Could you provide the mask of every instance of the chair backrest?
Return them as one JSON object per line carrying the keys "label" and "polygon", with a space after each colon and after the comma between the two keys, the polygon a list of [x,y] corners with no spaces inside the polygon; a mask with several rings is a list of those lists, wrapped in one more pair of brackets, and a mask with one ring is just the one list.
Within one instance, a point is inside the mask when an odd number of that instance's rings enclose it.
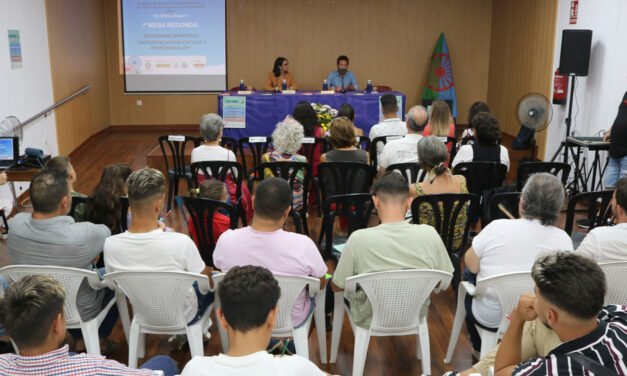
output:
{"label": "chair backrest", "polygon": [[[239,139],[238,146],[244,170],[247,174],[256,170],[257,166],[261,163],[261,157],[268,152],[268,149],[272,147],[272,138],[264,136],[256,136],[254,137],[245,137]],[[248,168],[246,159],[245,150],[249,150],[251,154],[252,168]]]}
{"label": "chair backrest", "polygon": [[454,168],[454,174],[461,174],[466,178],[467,186],[470,193],[473,193],[481,196],[485,190],[500,187],[503,183],[507,173],[507,166],[503,164],[495,162],[465,162],[457,164]]}
{"label": "chair backrest", "polygon": [[387,136],[383,136],[377,137],[371,140],[371,143],[369,149],[370,159],[372,167],[376,174],[378,166],[378,159],[377,152],[378,148],[384,147],[389,141],[402,138],[405,136],[399,135],[389,135]]}
{"label": "chair backrest", "polygon": [[532,162],[526,162],[519,165],[517,172],[517,190],[521,192],[524,185],[531,174],[542,172],[546,172],[561,178],[563,185],[566,186],[571,167],[569,164],[558,162],[548,162],[534,161]]}
{"label": "chair backrest", "polygon": [[[275,274],[274,276],[278,283],[281,290],[279,301],[277,303],[278,311],[275,320],[275,325],[273,331],[273,336],[291,336],[294,325],[292,321],[292,308],[297,298],[306,286],[310,297],[319,291],[320,282],[317,278],[300,276],[284,276]],[[215,286],[215,294],[214,307],[220,307],[219,292],[220,285],[226,274],[217,274],[212,276]]]}
{"label": "chair backrest", "polygon": [[369,219],[374,207],[372,200],[372,195],[368,193],[353,193],[355,194],[334,195],[327,198],[323,204],[323,228],[320,229],[325,235],[326,246],[325,247],[325,255],[330,256],[332,252],[335,218],[340,217],[345,218],[347,225],[347,236],[360,229],[367,228]]}
{"label": "chair backrest", "polygon": [[237,156],[238,152],[238,140],[234,138],[230,137],[222,136],[220,142],[220,146],[221,146],[230,150]]}
{"label": "chair backrest", "polygon": [[587,212],[587,217],[589,221],[590,229],[601,226],[607,225],[612,217],[611,205],[610,204],[613,194],[613,190],[606,190],[604,191],[597,191],[581,193],[570,198],[568,202],[565,226],[565,230],[570,236],[572,233],[572,229],[574,224],[577,205],[584,203],[588,205]]}
{"label": "chair backrest", "polygon": [[427,171],[422,169],[418,163],[412,162],[407,163],[401,163],[393,164],[387,167],[385,171],[397,171],[407,180],[409,184],[423,182],[427,174]]}
{"label": "chair backrest", "polygon": [[184,328],[188,324],[184,314],[185,304],[189,293],[194,294],[192,290],[192,284],[197,281],[200,291],[209,291],[209,281],[205,275],[185,272],[170,271],[166,272],[144,271],[136,271],[132,272],[115,272],[105,274],[103,281],[110,286],[115,286],[123,292],[130,301],[133,307],[133,315],[140,320],[143,328],[148,329],[163,330]]}
{"label": "chair backrest", "polygon": [[309,162],[313,163],[317,148],[321,154],[325,153],[328,149],[328,143],[325,138],[309,137],[305,137],[302,142],[301,147],[298,153],[306,157]]}
{"label": "chair backrest", "polygon": [[455,231],[457,222],[460,215],[466,213],[478,204],[478,197],[474,194],[435,194],[431,195],[422,195],[415,198],[411,203],[412,223],[421,224],[421,217],[425,217],[423,212],[432,213],[432,218],[434,223],[428,223],[436,229],[450,254],[456,254],[465,249],[469,231],[470,221],[466,221],[461,241],[456,247],[455,244]]}
{"label": "chair backrest", "polygon": [[525,293],[534,293],[534,288],[535,284],[531,276],[531,271],[525,271],[523,272],[516,272],[500,274],[486,278],[477,280],[476,289],[476,296],[485,294],[488,288],[492,289],[496,295],[500,305],[502,314],[501,325],[498,331],[503,332],[508,322],[506,315],[513,311],[518,304],[521,295]]}
{"label": "chair backrest", "polygon": [[388,92],[392,91],[392,88],[390,86],[382,85],[373,85],[373,90],[375,87],[377,91],[380,92]]}
{"label": "chair backrest", "polygon": [[128,228],[129,208],[130,204],[129,203],[128,197],[122,196],[118,199],[120,199],[120,209],[121,207],[120,214],[121,215],[120,222],[120,231],[121,233],[125,232]]}
{"label": "chair backrest", "polygon": [[69,211],[68,216],[74,217],[74,214],[76,209],[79,204],[87,204],[88,197],[84,196],[73,196],[72,199],[70,213]]}
{"label": "chair backrest", "polygon": [[[305,188],[309,186],[312,175],[312,170],[310,164],[306,162],[286,161],[262,162],[255,170],[255,176],[257,176],[257,180],[262,180],[265,178],[266,172],[269,172],[275,177],[281,178],[287,181],[293,191],[299,183],[303,189],[303,206],[306,206],[308,199],[308,191],[310,190]],[[302,181],[297,180],[300,174],[302,177]]]}
{"label": "chair backrest", "polygon": [[457,141],[456,137],[453,137],[447,136],[447,140],[445,144],[448,146],[450,143],[451,147],[449,154],[449,163],[453,161],[455,158],[457,151],[456,144],[457,146]]}
{"label": "chair backrest", "polygon": [[219,213],[226,214],[230,220],[230,228],[233,229],[237,228],[237,213],[234,207],[227,203],[220,201],[202,198],[196,198],[185,196],[177,196],[177,202],[181,201],[192,219],[193,226],[197,237],[198,244],[198,249],[202,258],[206,265],[213,266],[213,254],[217,241],[214,235],[213,226],[215,213]]}
{"label": "chair backrest", "polygon": [[99,278],[96,272],[82,269],[55,266],[17,265],[12,265],[0,269],[0,273],[7,281],[14,282],[26,276],[35,274],[46,275],[60,282],[66,292],[66,299],[64,303],[64,308],[65,318],[68,326],[77,326],[81,321],[77,306],[77,296],[81,283],[86,279],[91,286],[95,287],[100,284]]}
{"label": "chair backrest", "polygon": [[448,287],[452,278],[452,274],[441,271],[425,269],[418,270],[408,270],[388,271],[363,274],[351,277],[346,280],[345,296],[354,293],[358,284],[365,293],[372,307],[373,312],[370,329],[371,331],[387,333],[400,333],[415,329],[419,326],[421,308],[434,290],[439,291]]}
{"label": "chair backrest", "polygon": [[237,198],[241,197],[242,185],[242,181],[244,173],[244,169],[242,165],[237,162],[231,161],[201,161],[193,163],[190,167],[190,170],[193,184],[196,188],[206,179],[214,179],[222,181],[226,183],[232,181],[236,186],[236,196]]}
{"label": "chair backrest", "polygon": [[505,219],[510,218],[503,212],[502,207],[516,218],[520,218],[519,207],[521,192],[504,192],[494,194],[491,198],[488,205],[488,210],[483,211],[484,218],[482,220],[482,226],[484,227],[488,225],[491,221],[499,219]]}
{"label": "chair backrest", "polygon": [[183,135],[165,135],[159,137],[159,143],[165,163],[167,171],[173,170],[176,176],[185,176],[186,168],[185,151],[189,144],[194,147],[199,145],[197,138]]}
{"label": "chair backrest", "polygon": [[617,262],[601,263],[599,265],[604,272],[606,277],[607,290],[604,302],[604,305],[617,304],[627,304],[627,290],[625,287],[627,284],[627,261],[621,261]]}
{"label": "chair backrest", "polygon": [[328,197],[335,195],[342,195],[352,193],[364,193],[369,192],[370,186],[372,182],[372,174],[371,167],[365,163],[349,162],[326,162],[319,165],[318,175],[320,182],[321,194],[323,201]]}
{"label": "chair backrest", "polygon": [[356,147],[357,147],[363,150],[369,151],[370,149],[371,141],[369,137],[365,136],[356,136]]}

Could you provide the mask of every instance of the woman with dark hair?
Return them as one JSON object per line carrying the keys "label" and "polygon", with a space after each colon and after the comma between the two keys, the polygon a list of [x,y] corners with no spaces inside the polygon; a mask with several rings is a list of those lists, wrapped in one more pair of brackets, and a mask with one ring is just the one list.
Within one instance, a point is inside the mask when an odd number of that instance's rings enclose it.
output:
{"label": "woman with dark hair", "polygon": [[289,71],[289,62],[286,58],[282,57],[278,57],[275,61],[273,66],[273,70],[269,73],[264,86],[264,90],[269,90],[280,91],[282,87],[283,80],[285,80],[288,89],[292,90],[296,90],[296,84],[293,75]]}
{"label": "woman with dark hair", "polygon": [[321,162],[355,162],[369,164],[369,156],[367,152],[356,147],[355,144],[355,135],[353,123],[348,118],[340,117],[342,118],[337,118],[331,123],[329,140],[333,148],[321,156]]}
{"label": "woman with dark hair", "polygon": [[[298,122],[303,126],[304,133],[304,137],[324,138],[324,131],[318,123],[318,117],[310,102],[304,101],[299,101],[295,107],[292,116]],[[313,176],[318,176],[318,166],[320,162],[320,157],[323,151],[321,144],[316,144],[313,156],[312,165],[312,172]],[[301,149],[300,153],[306,156],[306,153]]]}
{"label": "woman with dark hair", "polygon": [[110,228],[112,234],[116,234],[121,232],[121,208],[120,197],[127,196],[127,189],[126,180],[132,171],[128,164],[113,164],[105,167],[102,173],[100,181],[88,198],[86,204],[82,204],[77,207],[75,211],[75,217],[77,221],[88,221],[97,224],[103,224]]}
{"label": "woman with dark hair", "polygon": [[510,162],[507,149],[503,146],[499,144],[501,134],[498,122],[494,116],[487,112],[480,112],[473,117],[471,125],[475,132],[475,142],[471,145],[464,145],[460,148],[451,165],[453,167],[460,163],[477,161],[494,162],[500,163],[506,165],[509,171]]}
{"label": "woman with dark hair", "polygon": [[[350,104],[346,103],[345,103],[340,106],[336,118],[345,117],[349,119],[353,124],[354,125],[355,113],[354,109]],[[355,136],[363,136],[364,134],[363,130],[354,126]]]}
{"label": "woman with dark hair", "polygon": [[481,101],[476,101],[470,106],[468,114],[468,127],[462,133],[460,142],[457,149],[464,145],[470,144],[474,144],[475,140],[474,129],[473,130],[472,120],[477,114],[481,112],[485,112],[490,113],[490,109],[486,103]]}

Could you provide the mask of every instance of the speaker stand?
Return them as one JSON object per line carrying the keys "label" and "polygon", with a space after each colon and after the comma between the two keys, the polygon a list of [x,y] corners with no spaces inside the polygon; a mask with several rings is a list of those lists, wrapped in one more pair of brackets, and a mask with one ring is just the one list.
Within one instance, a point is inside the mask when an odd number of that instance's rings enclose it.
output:
{"label": "speaker stand", "polygon": [[567,116],[565,120],[566,126],[566,133],[564,138],[559,147],[551,159],[551,163],[555,161],[562,152],[563,154],[563,163],[568,164],[568,148],[566,145],[566,138],[570,136],[572,120],[572,110],[574,98],[574,92],[576,79],[576,75],[570,75],[570,83],[571,87],[570,88],[569,103]]}

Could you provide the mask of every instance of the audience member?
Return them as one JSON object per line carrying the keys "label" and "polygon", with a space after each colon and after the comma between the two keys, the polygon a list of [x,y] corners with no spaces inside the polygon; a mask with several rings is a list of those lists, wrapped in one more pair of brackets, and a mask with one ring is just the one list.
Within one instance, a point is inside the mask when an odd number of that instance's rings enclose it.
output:
{"label": "audience member", "polygon": [[393,164],[401,163],[418,162],[417,145],[422,138],[421,133],[428,121],[428,115],[426,109],[421,106],[414,106],[408,111],[406,124],[407,134],[404,138],[389,141],[385,145],[378,161],[379,169],[379,173],[382,174],[386,168]]}
{"label": "audience member", "polygon": [[[468,193],[465,176],[459,175],[453,175],[450,170],[445,165],[448,155],[445,144],[440,141],[436,136],[428,136],[423,138],[419,141],[417,146],[418,152],[418,159],[421,166],[427,173],[425,180],[421,182],[410,183],[410,196],[415,197],[424,195]],[[456,248],[460,247],[463,240],[463,236],[467,220],[467,210],[462,210],[459,214],[454,226],[454,234],[453,247]],[[421,204],[420,222],[436,226],[436,220],[431,205],[426,203]]]}
{"label": "audience member", "polygon": [[355,111],[353,107],[349,104],[348,103],[344,103],[339,107],[336,118],[344,117],[348,118],[351,122],[353,122],[355,134],[357,136],[363,136],[364,134],[363,129],[359,128],[354,125],[355,119]]}
{"label": "audience member", "polygon": [[[71,182],[68,173],[46,168],[34,175],[29,190],[34,213],[18,213],[9,221],[8,250],[12,265],[47,265],[69,267],[92,270],[100,255],[106,238],[110,236],[110,231],[105,225],[86,222],[76,223],[73,218],[67,215],[71,206]],[[85,279],[78,289],[77,307],[82,319],[86,321],[95,318],[113,297],[114,293],[110,289],[93,290]],[[116,307],[113,307],[99,328],[99,336],[104,339],[109,336],[118,316]],[[102,340],[101,351],[105,353],[111,351],[115,345],[111,341]],[[80,330],[71,330],[72,335],[79,340],[76,348],[81,349],[82,334]]]}
{"label": "audience member", "polygon": [[488,106],[485,102],[479,101],[472,103],[469,109],[468,113],[467,128],[463,131],[458,145],[458,149],[464,145],[471,145],[475,143],[475,136],[472,121],[475,115],[481,112],[491,112]]}
{"label": "audience member", "polygon": [[446,143],[448,152],[451,152],[453,146],[453,142],[447,142],[447,138],[455,138],[455,124],[454,124],[449,105],[445,101],[439,100],[433,101],[430,116],[430,121],[425,128],[423,132],[423,136],[427,136],[432,135],[438,137],[442,142]]}
{"label": "audience member", "polygon": [[616,223],[616,226],[607,226],[597,227],[591,230],[586,236],[576,251],[600,263],[616,261],[627,261],[627,177],[618,180],[611,204]]}
{"label": "audience member", "polygon": [[[217,114],[207,114],[202,116],[200,123],[200,132],[204,139],[203,144],[192,150],[191,157],[191,163],[203,161],[226,161],[237,162],[235,154],[230,150],[221,146],[220,143],[223,133],[224,123],[223,119]],[[252,216],[252,211],[251,196],[247,186],[242,183],[241,190],[241,196],[240,205],[244,208],[248,221]],[[233,178],[229,176],[226,182],[231,202],[237,202],[237,187]]]}
{"label": "audience member", "polygon": [[66,295],[62,285],[54,279],[41,275],[32,275],[25,277],[11,285],[5,293],[5,297],[0,302],[0,321],[19,349],[19,355],[11,354],[0,354],[0,367],[2,375],[73,375],[77,376],[86,375],[94,376],[101,375],[157,375],[153,370],[160,370],[166,375],[176,375],[178,370],[173,360],[166,356],[157,356],[149,360],[139,369],[130,368],[113,360],[109,360],[100,355],[86,354],[71,354],[68,347],[64,342],[66,334],[66,320],[63,307]]}
{"label": "audience member", "polygon": [[[384,119],[383,121],[372,126],[370,130],[369,137],[373,142],[376,137],[393,136],[405,136],[407,133],[407,129],[406,125],[398,116],[398,111],[399,109],[396,96],[392,94],[385,94],[380,97],[381,108]],[[377,161],[379,159],[384,146],[380,143],[377,146]]]}
{"label": "audience member", "polygon": [[[316,112],[308,101],[301,101],[295,106],[292,117],[302,125],[304,129],[304,137],[323,138],[325,137],[325,133],[322,127],[318,124],[318,120]],[[317,177],[318,173],[318,166],[320,162],[320,157],[323,152],[322,145],[320,144],[316,144],[311,163],[312,163],[312,174]],[[299,153],[306,154],[302,148]]]}
{"label": "audience member", "polygon": [[[143,168],[132,173],[128,179],[128,194],[130,208],[133,214],[128,231],[107,238],[104,244],[104,259],[107,272],[128,271],[181,271],[204,274],[210,277],[211,269],[204,263],[194,242],[186,235],[170,231],[166,232],[158,220],[164,200],[165,192],[165,178],[160,171],[150,168]],[[184,311],[186,320],[191,324],[199,320],[202,315],[213,301],[213,293],[203,294],[195,283],[193,290],[190,289],[188,303]],[[170,342],[175,342],[175,347],[183,346],[183,342],[180,337],[170,337]]]}
{"label": "audience member", "polygon": [[[591,260],[576,253],[564,252],[556,252],[539,257],[533,265],[532,274],[535,284],[535,295],[523,295],[520,299],[518,306],[512,313],[509,325],[498,351],[495,364],[496,375],[615,375],[622,374],[627,367],[625,360],[627,356],[627,313],[624,305],[608,306],[603,307],[604,297],[607,289],[605,275],[598,265]],[[524,322],[540,319],[544,325],[552,329],[563,343],[555,348],[545,357],[536,357],[529,360],[521,357],[521,338]]]}
{"label": "audience member", "polygon": [[605,178],[605,186],[607,190],[613,188],[620,178],[627,177],[627,91],[626,91],[619,106],[616,118],[610,130],[604,135],[603,139],[610,142],[609,153],[609,161]]}
{"label": "audience member", "polygon": [[[214,254],[215,267],[226,272],[236,266],[247,265],[254,265],[266,267],[274,273],[284,275],[308,276],[320,278],[322,288],[326,282],[324,277],[327,269],[318,249],[311,239],[304,235],[284,231],[283,227],[291,209],[292,194],[291,189],[285,180],[278,178],[270,178],[264,180],[257,186],[253,200],[255,210],[252,223],[249,227],[226,231],[219,239]],[[312,302],[303,290],[292,308],[292,315],[293,321],[296,326],[302,325],[312,311]]]}
{"label": "audience member", "polygon": [[[199,186],[196,193],[193,189],[191,195],[197,198],[208,199],[216,201],[228,202],[228,194],[226,184],[218,180],[204,180]],[[221,235],[223,233],[230,228],[230,217],[226,214],[219,211],[213,214],[212,225],[212,229],[214,241],[217,241]],[[190,215],[187,224],[189,236],[198,247],[199,243],[198,236],[194,223],[197,219]]]}
{"label": "audience member", "polygon": [[297,355],[291,356],[274,356],[265,350],[271,338],[277,312],[277,303],[281,293],[279,285],[269,270],[256,266],[235,266],[225,276],[218,291],[221,305],[216,314],[221,325],[226,329],[229,340],[229,351],[225,354],[206,357],[198,356],[189,361],[182,372],[182,376],[239,375],[322,375],[326,374],[308,360]]}
{"label": "audience member", "polygon": [[508,170],[510,166],[508,151],[504,146],[500,145],[501,134],[498,122],[492,114],[485,112],[481,112],[474,116],[471,124],[475,132],[476,143],[465,145],[460,148],[451,164],[453,168],[460,163],[477,161],[494,162],[506,165]]}
{"label": "audience member", "polygon": [[293,75],[289,70],[289,62],[286,58],[282,57],[277,57],[275,61],[273,66],[273,70],[269,72],[264,86],[264,90],[270,90],[278,91],[282,90],[283,81],[285,81],[288,89],[293,90],[297,89],[295,81]]}
{"label": "audience member", "polygon": [[86,204],[80,204],[75,208],[74,217],[77,222],[87,221],[93,223],[106,225],[110,230],[113,235],[121,232],[122,206],[119,198],[127,196],[126,180],[132,171],[129,165],[120,163],[106,166],[102,173],[100,181],[88,199]]}
{"label": "audience member", "polygon": [[[569,236],[561,229],[554,226],[559,218],[565,195],[563,184],[557,177],[548,173],[538,173],[530,176],[522,191],[519,208],[522,219],[502,219],[493,221],[473,239],[472,246],[465,254],[465,264],[470,272],[477,274],[478,280],[499,274],[529,270],[537,256],[543,252],[562,250],[573,251],[573,245]],[[479,351],[481,347],[481,341],[474,324],[493,332],[499,325],[502,315],[500,306],[495,293],[489,290],[484,296],[474,299],[467,295],[466,306],[467,316],[466,320],[474,350]]]}
{"label": "audience member", "polygon": [[332,147],[332,149],[322,155],[320,160],[322,163],[327,162],[356,162],[369,164],[369,154],[364,150],[360,149],[355,146],[355,136],[353,123],[347,118],[337,118],[331,123],[329,140]]}
{"label": "audience member", "polygon": [[[263,155],[261,159],[262,163],[269,162],[299,162],[308,163],[307,158],[297,153],[301,146],[304,134],[302,125],[292,118],[288,117],[277,124],[272,134],[272,138],[274,150]],[[293,192],[293,205],[294,210],[301,210],[303,206],[303,202],[304,188],[303,184],[306,172],[302,169],[297,171],[294,181]],[[274,176],[270,169],[265,169],[264,174],[266,178]]]}
{"label": "audience member", "polygon": [[[357,230],[351,234],[344,248],[332,280],[333,291],[342,291],[345,287],[346,279],[352,276],[365,273],[391,270],[414,269],[434,269],[452,273],[453,268],[445,247],[440,237],[433,227],[426,225],[416,225],[406,222],[404,218],[411,202],[406,180],[400,175],[389,171],[375,182],[372,188],[373,201],[381,221],[380,225],[372,228]],[[372,316],[372,308],[364,292],[359,290],[349,298],[351,314],[356,324],[363,327],[369,327]]]}
{"label": "audience member", "polygon": [[339,55],[336,61],[337,66],[337,70],[330,72],[327,78],[327,82],[330,89],[338,92],[342,92],[359,90],[359,86],[353,72],[348,71],[349,62],[349,58],[344,55]]}
{"label": "audience member", "polygon": [[72,197],[88,197],[84,194],[80,193],[74,191],[74,185],[77,180],[77,175],[68,157],[59,155],[50,159],[46,164],[45,168],[49,169],[54,170],[63,174],[67,174],[71,189],[71,193]]}

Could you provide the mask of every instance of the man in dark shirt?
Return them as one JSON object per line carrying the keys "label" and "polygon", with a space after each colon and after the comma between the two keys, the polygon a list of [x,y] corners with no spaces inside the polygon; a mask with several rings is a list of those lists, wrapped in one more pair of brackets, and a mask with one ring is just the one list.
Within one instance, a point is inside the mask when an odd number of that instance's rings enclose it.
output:
{"label": "man in dark shirt", "polygon": [[[592,373],[599,375],[623,374],[626,367],[625,358],[627,354],[627,317],[626,306],[603,306],[604,297],[606,292],[606,281],[604,273],[593,260],[572,252],[557,252],[538,257],[532,268],[532,274],[535,284],[535,296],[523,295],[520,299],[518,306],[512,313],[510,324],[503,338],[496,357],[495,368],[497,375],[586,375]],[[563,343],[552,350],[547,356],[521,360],[521,338],[525,321],[535,320],[537,318],[554,331]]]}
{"label": "man in dark shirt", "polygon": [[609,157],[609,162],[605,178],[605,183],[606,189],[614,188],[620,178],[627,176],[627,93],[626,91],[619,106],[618,113],[610,131],[604,135],[604,140],[610,141]]}

